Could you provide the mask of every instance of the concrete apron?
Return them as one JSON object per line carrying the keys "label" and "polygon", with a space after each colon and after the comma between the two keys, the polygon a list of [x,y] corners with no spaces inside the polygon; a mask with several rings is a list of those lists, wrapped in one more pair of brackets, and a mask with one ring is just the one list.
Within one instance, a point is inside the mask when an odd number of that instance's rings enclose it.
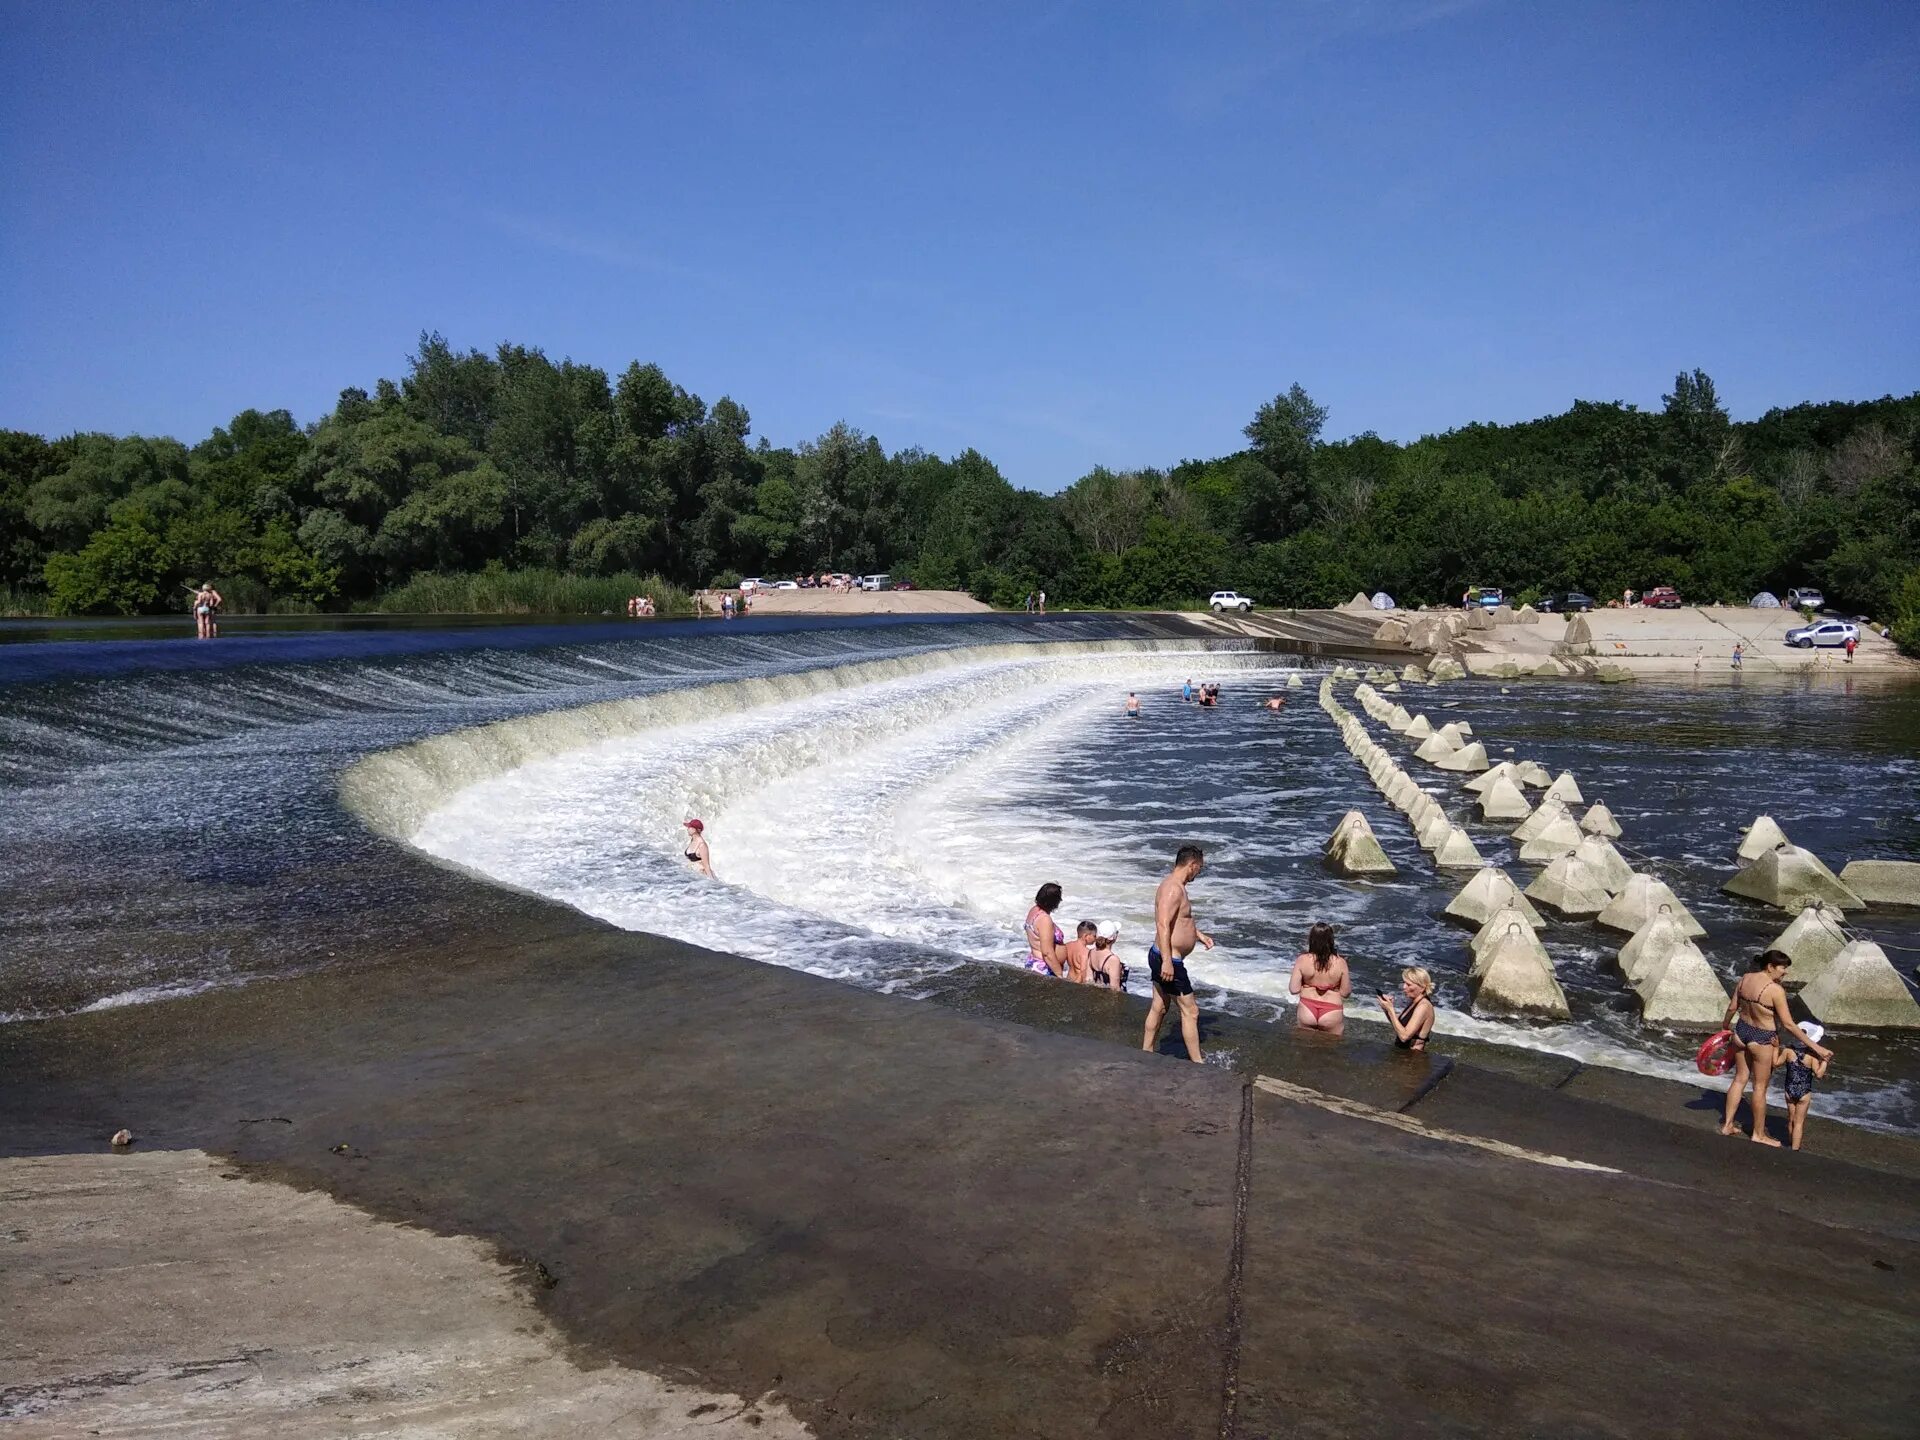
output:
{"label": "concrete apron", "polygon": [[[1817,1290],[1819,1353],[1786,1346],[1793,1395],[1836,1434],[1906,1434],[1920,1351],[1920,1249],[1910,1183],[1884,1171],[1717,1138],[1709,1114],[1649,1115],[1544,1087],[1580,1080],[1567,1063],[1521,1056],[1512,1075],[1395,1052],[1363,1038],[1302,1040],[1279,1027],[1210,1022],[1207,1042],[1283,1083],[1136,1052],[1139,1008],[1079,987],[969,971],[938,999],[1022,1016],[1018,1024],[889,997],[601,927],[538,905],[526,929],[478,952],[0,1030],[0,1151],[91,1154],[99,1167],[193,1146],[231,1158],[216,1182],[272,1198],[284,1182],[444,1236],[474,1236],[515,1272],[576,1363],[694,1384],[686,1410],[715,1403],[835,1436],[1183,1436],[1384,1433],[1701,1434],[1739,1413],[1749,1343],[1727,1320],[1734,1276]],[[61,1201],[90,1242],[35,1268],[51,1231],[29,1224],[3,1277],[5,1386],[22,1434],[61,1434],[70,1382],[175,1361],[179,1398],[146,1418],[177,1426],[215,1385],[237,1410],[233,1433],[359,1434],[397,1419],[404,1402],[379,1390],[272,1425],[276,1391],[230,1369],[194,1376],[196,1304],[225,1312],[235,1346],[283,1345],[292,1371],[324,1369],[326,1337],[289,1330],[288,1315],[313,1302],[311,1269],[247,1292],[219,1278],[236,1244],[218,1209],[175,1233],[159,1266],[151,1222],[75,1187]],[[512,1433],[562,1435],[577,1376],[549,1368],[528,1384],[552,1404],[517,1411]],[[406,1269],[364,1279],[383,1307],[414,1303]],[[86,1277],[96,1306],[76,1317],[44,1288]],[[140,1306],[170,1317],[173,1351],[127,1323]],[[106,1136],[124,1123],[142,1136],[133,1156],[104,1154]],[[478,1422],[416,1433],[483,1433]]]}

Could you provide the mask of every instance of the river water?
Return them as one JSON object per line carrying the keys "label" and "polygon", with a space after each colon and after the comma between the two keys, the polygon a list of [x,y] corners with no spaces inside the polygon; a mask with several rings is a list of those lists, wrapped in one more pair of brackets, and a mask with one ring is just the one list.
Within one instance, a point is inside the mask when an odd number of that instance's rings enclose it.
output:
{"label": "river water", "polygon": [[[1060,920],[1117,918],[1138,991],[1154,882],[1180,842],[1205,843],[1211,864],[1193,891],[1198,914],[1220,944],[1191,961],[1208,1005],[1291,1024],[1286,969],[1314,920],[1335,924],[1363,996],[1415,962],[1440,977],[1444,1030],[1679,1079],[1695,1040],[1644,1029],[1610,959],[1619,939],[1588,924],[1554,923],[1544,937],[1576,1013],[1561,1026],[1477,1019],[1468,1010],[1466,933],[1435,918],[1464,876],[1435,871],[1313,704],[1314,671],[1279,716],[1257,706],[1301,660],[1164,638],[1136,621],[1089,619],[748,628],[611,626],[264,638],[216,645],[0,648],[0,799],[10,814],[0,852],[14,891],[0,919],[0,1011],[15,1017],[154,998],[326,963],[329,950],[377,948],[433,923],[414,867],[340,804],[341,773],[375,752],[494,720],[521,723],[511,755],[450,776],[441,753],[431,801],[386,824],[431,856],[621,924],[900,993],[956,966],[1017,963],[1020,919],[1042,881],[1066,888]],[[1614,686],[1465,682],[1401,696],[1435,718],[1469,718],[1488,749],[1540,760],[1612,807],[1640,864],[1666,877],[1710,932],[1702,948],[1728,974],[1788,918],[1719,894],[1741,826],[1762,810],[1836,866],[1852,857],[1920,858],[1920,691],[1809,679]],[[1899,1130],[1920,1131],[1920,1041],[1840,1034],[1841,1061],[1816,1104],[1827,1113]],[[1321,844],[1342,811],[1365,810],[1401,874],[1381,885],[1341,881],[1320,866]],[[598,741],[538,718],[566,707],[670,695],[682,703]],[[1908,970],[1920,948],[1920,912],[1851,916]],[[698,881],[680,855],[688,814],[707,820],[720,883]],[[1488,858],[1527,880],[1501,830],[1473,822],[1463,794],[1451,802]],[[1219,710],[1182,706],[1176,691],[1189,674],[1224,683]],[[1142,718],[1121,714],[1129,688],[1142,695]]]}

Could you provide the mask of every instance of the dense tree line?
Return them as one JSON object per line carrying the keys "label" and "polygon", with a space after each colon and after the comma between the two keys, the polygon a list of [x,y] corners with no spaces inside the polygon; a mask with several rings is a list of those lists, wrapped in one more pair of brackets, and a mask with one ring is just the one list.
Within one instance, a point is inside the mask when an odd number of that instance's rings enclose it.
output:
{"label": "dense tree line", "polygon": [[984,455],[896,451],[842,423],[794,450],[751,440],[747,409],[725,396],[710,406],[652,365],[632,364],[617,376],[516,345],[463,353],[429,333],[402,379],[344,391],[330,414],[303,428],[284,410],[244,412],[189,449],[173,439],[0,432],[0,588],[59,613],[126,613],[181,608],[187,581],[213,577],[237,608],[334,608],[367,603],[416,576],[530,569],[594,576],[649,572],[684,586],[729,582],[740,574],[881,570],[1010,605],[1035,587],[1071,607],[1191,605],[1216,586],[1236,586],[1266,605],[1315,606],[1384,587],[1406,604],[1452,600],[1470,583],[1499,584],[1516,593],[1578,587],[1599,596],[1670,583],[1694,600],[1744,600],[1758,590],[1817,583],[1844,609],[1920,621],[1920,396],[1778,408],[1750,423],[1733,423],[1704,372],[1680,374],[1659,412],[1582,400],[1562,415],[1513,425],[1476,424],[1401,445],[1370,434],[1326,441],[1327,414],[1298,384],[1257,410],[1236,453],[1161,470],[1093,471],[1052,497],[1013,487]]}

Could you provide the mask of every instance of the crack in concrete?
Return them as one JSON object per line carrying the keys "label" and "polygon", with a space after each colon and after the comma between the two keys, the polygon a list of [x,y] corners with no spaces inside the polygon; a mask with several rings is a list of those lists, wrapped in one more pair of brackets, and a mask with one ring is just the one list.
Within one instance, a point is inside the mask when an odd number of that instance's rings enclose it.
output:
{"label": "crack in concrete", "polygon": [[1235,1180],[1233,1234],[1226,1285],[1227,1315],[1223,1351],[1222,1401],[1219,1440],[1233,1440],[1237,1429],[1238,1383],[1243,1334],[1244,1304],[1242,1290],[1245,1265],[1245,1247],[1251,1179],[1251,1153],[1254,1125],[1253,1087],[1250,1081],[1243,1085]]}

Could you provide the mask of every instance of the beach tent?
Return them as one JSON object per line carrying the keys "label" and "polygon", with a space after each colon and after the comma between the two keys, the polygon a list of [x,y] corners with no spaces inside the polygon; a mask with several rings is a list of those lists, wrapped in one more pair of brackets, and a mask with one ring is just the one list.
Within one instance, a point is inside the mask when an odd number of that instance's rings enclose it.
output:
{"label": "beach tent", "polygon": [[1371,606],[1376,610],[1391,610],[1396,608],[1396,603],[1393,598],[1385,592],[1381,591],[1374,594],[1371,599]]}
{"label": "beach tent", "polygon": [[1750,602],[1750,608],[1781,608],[1779,599],[1770,592],[1762,591],[1754,596]]}

